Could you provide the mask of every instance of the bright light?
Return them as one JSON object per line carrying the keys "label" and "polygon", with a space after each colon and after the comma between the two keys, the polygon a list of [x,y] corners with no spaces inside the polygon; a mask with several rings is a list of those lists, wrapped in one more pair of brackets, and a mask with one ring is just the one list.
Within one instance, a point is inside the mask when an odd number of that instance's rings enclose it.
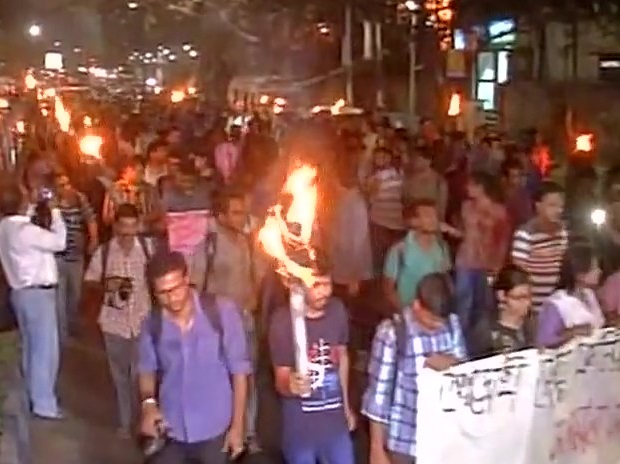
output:
{"label": "bright light", "polygon": [[62,43],[60,42],[62,41],[54,41],[53,46],[56,47],[60,47]]}
{"label": "bright light", "polygon": [[145,84],[150,87],[154,87],[157,86],[158,82],[156,78],[152,77],[146,79]]}
{"label": "bright light", "polygon": [[144,57],[147,58],[151,58],[153,57],[153,53],[149,52],[148,52],[144,54]]}
{"label": "bright light", "polygon": [[20,134],[25,134],[26,132],[26,126],[24,121],[22,120],[16,122],[16,131]]}
{"label": "bright light", "polygon": [[177,58],[175,54],[172,54],[168,55],[169,62],[170,61],[175,61],[176,59]]}
{"label": "bright light", "polygon": [[161,93],[163,90],[163,88],[159,86],[155,86],[153,89],[154,94],[157,95],[161,94]]}
{"label": "bright light", "polygon": [[75,47],[73,50],[74,53],[81,53],[82,49],[79,47]]}
{"label": "bright light", "polygon": [[48,88],[43,91],[43,97],[46,98],[52,98],[56,97],[57,94],[55,89],[53,88]]}
{"label": "bright light", "polygon": [[324,23],[322,23],[318,25],[318,32],[324,35],[328,35],[330,31],[330,29],[328,25]]}
{"label": "bright light", "polygon": [[283,107],[276,105],[274,105],[273,109],[273,113],[277,115],[283,113],[284,109]]}
{"label": "bright light", "polygon": [[197,91],[196,87],[190,86],[189,88],[188,86],[187,93],[189,95],[194,95],[198,92]]}
{"label": "bright light", "polygon": [[599,227],[605,224],[607,218],[606,216],[606,212],[604,209],[598,208],[592,211],[590,216],[592,223],[598,227]]}
{"label": "bright light", "polygon": [[269,101],[269,96],[267,95],[262,95],[259,100],[259,103],[265,105],[263,104],[267,104]]}
{"label": "bright light", "polygon": [[169,55],[171,52],[169,48],[163,48],[162,51],[161,51],[164,56]]}
{"label": "bright light", "polygon": [[41,36],[42,32],[42,28],[38,24],[34,24],[30,26],[28,30],[28,34],[32,37],[37,37]]}
{"label": "bright light", "polygon": [[186,52],[189,52],[192,48],[191,44],[186,43],[182,45],[182,50]]}
{"label": "bright light", "polygon": [[589,152],[593,151],[593,141],[594,137],[593,134],[581,134],[576,137],[575,144],[575,151],[580,152]]}
{"label": "bright light", "polygon": [[346,103],[344,99],[340,99],[334,103],[330,109],[332,114],[335,115],[339,114],[344,107],[345,107]]}
{"label": "bright light", "polygon": [[321,106],[317,106],[319,105],[312,107],[311,111],[313,114],[317,114],[321,112],[324,108]]}
{"label": "bright light", "polygon": [[86,115],[83,119],[83,124],[85,128],[91,128],[93,123],[92,124],[92,119],[90,116]]}
{"label": "bright light", "polygon": [[415,11],[419,9],[419,6],[417,2],[413,0],[407,0],[404,4],[406,8],[410,11]]}
{"label": "bright light", "polygon": [[459,94],[455,93],[454,92],[451,96],[449,104],[448,112],[448,116],[453,116],[451,117],[457,116],[460,114],[461,110],[461,99]]}
{"label": "bright light", "polygon": [[85,155],[95,158],[100,159],[100,149],[103,144],[103,140],[101,136],[93,135],[86,135],[80,139],[79,146],[81,152]]}
{"label": "bright light", "polygon": [[174,90],[171,92],[170,101],[175,104],[182,102],[185,98],[185,92],[181,90]]}
{"label": "bright light", "polygon": [[131,10],[134,10],[138,8],[138,3],[133,1],[131,1],[127,3],[127,7]]}
{"label": "bright light", "polygon": [[284,98],[278,97],[279,98],[275,98],[274,101],[275,105],[281,106],[285,106],[287,102]]}
{"label": "bright light", "polygon": [[71,115],[69,111],[65,107],[62,101],[59,97],[55,97],[55,116],[59,126],[62,131],[66,133],[70,131],[69,130],[71,125]]}
{"label": "bright light", "polygon": [[88,68],[87,68],[84,66],[80,66],[77,68],[78,72],[86,74],[87,72],[88,74]]}
{"label": "bright light", "polygon": [[10,104],[8,100],[4,98],[0,98],[0,109],[8,109],[10,108]]}
{"label": "bright light", "polygon": [[24,82],[27,89],[30,90],[34,90],[36,87],[38,83],[36,79],[33,75],[33,74],[29,72],[29,73],[26,74]]}
{"label": "bright light", "polygon": [[42,108],[41,110],[41,114],[43,117],[47,117],[49,113],[49,112],[46,108]]}
{"label": "bright light", "polygon": [[198,52],[195,50],[190,50],[188,53],[188,55],[192,58],[194,58],[198,57]]}

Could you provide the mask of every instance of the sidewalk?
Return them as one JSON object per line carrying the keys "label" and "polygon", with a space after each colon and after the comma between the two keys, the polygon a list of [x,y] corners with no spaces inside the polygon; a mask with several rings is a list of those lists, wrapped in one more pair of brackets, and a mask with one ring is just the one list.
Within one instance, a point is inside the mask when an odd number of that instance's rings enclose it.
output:
{"label": "sidewalk", "polygon": [[141,462],[139,453],[132,442],[120,440],[115,436],[116,403],[105,357],[102,351],[94,343],[72,342],[65,349],[63,353],[60,379],[58,387],[60,400],[67,417],[63,422],[49,422],[33,420],[31,424],[34,464],[54,463],[71,464],[137,464]]}

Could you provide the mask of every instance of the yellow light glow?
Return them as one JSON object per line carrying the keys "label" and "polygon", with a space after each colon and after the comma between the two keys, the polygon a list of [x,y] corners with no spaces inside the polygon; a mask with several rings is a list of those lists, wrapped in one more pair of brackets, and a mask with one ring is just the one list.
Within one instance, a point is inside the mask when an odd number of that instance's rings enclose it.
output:
{"label": "yellow light glow", "polygon": [[57,94],[55,89],[53,88],[48,88],[43,91],[43,97],[46,98],[55,98]]}
{"label": "yellow light glow", "polygon": [[41,114],[43,117],[47,117],[49,113],[49,111],[45,108],[41,108]]}
{"label": "yellow light glow", "polygon": [[22,120],[16,122],[16,131],[20,134],[25,134],[26,132],[26,126],[24,121]]}
{"label": "yellow light glow", "polygon": [[181,90],[174,90],[171,92],[170,101],[175,104],[182,102],[185,98],[185,92]]}
{"label": "yellow light glow", "polygon": [[457,116],[460,114],[461,110],[461,98],[459,94],[455,93],[453,93],[450,99],[450,101],[448,111],[448,116]]}
{"label": "yellow light glow", "polygon": [[285,106],[287,103],[286,99],[279,97],[277,98],[275,98],[274,101],[275,105],[281,106]]}
{"label": "yellow light glow", "polygon": [[273,110],[274,114],[279,114],[283,113],[284,109],[283,107],[276,105],[274,105]]}
{"label": "yellow light glow", "polygon": [[85,155],[90,156],[94,158],[101,159],[100,150],[103,143],[103,139],[101,136],[93,135],[86,135],[80,139],[79,143],[80,151]]}
{"label": "yellow light glow", "polygon": [[265,95],[262,95],[259,100],[259,103],[265,105],[263,104],[267,104],[269,101],[269,96]]}
{"label": "yellow light glow", "polygon": [[340,99],[334,103],[331,108],[331,113],[334,115],[340,114],[341,110],[345,107],[346,103],[344,99]]}
{"label": "yellow light glow", "polygon": [[8,100],[4,98],[0,98],[0,109],[6,109],[10,108],[10,104]]}
{"label": "yellow light glow", "polygon": [[594,143],[594,135],[590,133],[585,134],[581,134],[576,137],[575,144],[575,151],[582,152],[592,152]]}
{"label": "yellow light glow", "polygon": [[32,74],[33,73],[27,73],[24,81],[25,85],[28,90],[33,90],[37,87],[38,83],[36,79]]}
{"label": "yellow light glow", "polygon": [[194,95],[198,92],[197,91],[196,87],[190,86],[189,88],[188,86],[187,93],[189,95]]}
{"label": "yellow light glow", "polygon": [[55,116],[60,128],[64,132],[69,132],[71,123],[71,115],[69,111],[65,107],[62,101],[59,97],[55,97]]}

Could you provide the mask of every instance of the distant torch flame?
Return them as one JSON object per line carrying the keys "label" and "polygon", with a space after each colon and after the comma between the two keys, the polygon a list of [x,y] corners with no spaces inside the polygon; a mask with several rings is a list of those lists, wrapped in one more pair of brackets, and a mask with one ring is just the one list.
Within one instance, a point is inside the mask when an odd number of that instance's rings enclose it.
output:
{"label": "distant torch flame", "polygon": [[448,116],[457,116],[460,114],[461,110],[461,98],[459,94],[455,93],[453,93],[450,99],[448,111]]}
{"label": "distant torch flame", "polygon": [[38,83],[36,79],[33,75],[31,72],[27,73],[25,77],[24,82],[25,85],[28,90],[33,90],[37,87]]}
{"label": "distant torch flame", "polygon": [[[318,194],[316,184],[316,177],[317,173],[315,168],[303,165],[294,170],[287,179],[283,192],[291,195],[292,201],[286,214],[286,218],[282,217],[283,209],[282,205],[276,205],[272,207],[263,227],[259,232],[258,239],[266,253],[275,258],[278,262],[281,273],[295,277],[310,285],[313,277],[313,269],[297,263],[287,254],[287,247],[291,246],[303,249],[313,261],[315,253],[310,244],[316,213],[317,200]],[[290,232],[286,224],[296,224],[300,228],[294,233]]]}
{"label": "distant torch flame", "polygon": [[344,99],[339,99],[339,100],[335,102],[333,106],[331,108],[331,113],[335,115],[340,113],[343,108],[345,107],[346,103]]}
{"label": "distant torch flame", "polygon": [[181,90],[174,90],[171,92],[170,101],[173,103],[178,103],[182,102],[185,98],[185,92]]}
{"label": "distant torch flame", "polygon": [[84,154],[91,157],[99,159],[101,158],[100,151],[103,144],[103,140],[101,136],[93,135],[86,135],[80,139],[79,144],[80,151]]}
{"label": "distant torch flame", "polygon": [[593,141],[594,137],[593,134],[581,134],[576,137],[575,144],[575,151],[584,152],[589,152],[593,151]]}
{"label": "distant torch flame", "polygon": [[24,121],[22,120],[20,120],[16,122],[16,130],[19,134],[23,134],[22,135],[26,133],[26,126]]}
{"label": "distant torch flame", "polygon": [[59,97],[55,97],[55,106],[54,110],[55,112],[55,116],[60,128],[64,132],[69,132],[71,123],[71,115],[69,111],[65,107],[62,101]]}
{"label": "distant torch flame", "polygon": [[92,119],[90,116],[86,115],[83,119],[83,124],[85,128],[91,128],[92,126]]}

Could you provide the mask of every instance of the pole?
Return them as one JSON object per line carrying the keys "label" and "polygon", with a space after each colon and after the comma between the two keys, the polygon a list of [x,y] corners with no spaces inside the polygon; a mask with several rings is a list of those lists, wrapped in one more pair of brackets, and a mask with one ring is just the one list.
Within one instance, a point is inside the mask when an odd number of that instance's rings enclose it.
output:
{"label": "pole", "polygon": [[293,336],[295,348],[296,371],[303,376],[307,376],[309,369],[307,335],[307,331],[305,317],[305,309],[306,301],[304,284],[298,281],[293,281],[290,286],[290,291],[289,302],[293,332]]}
{"label": "pole", "polygon": [[374,38],[375,36],[376,58],[377,86],[376,101],[377,108],[384,108],[385,106],[384,88],[383,69],[383,55],[382,32],[382,26],[380,22],[375,22],[375,31]]}
{"label": "pole", "polygon": [[346,79],[345,90],[346,100],[349,105],[353,105],[353,84],[352,51],[352,10],[351,5],[347,3],[345,7],[345,27],[342,48],[342,63],[345,70]]}
{"label": "pole", "polygon": [[417,81],[416,77],[417,59],[417,55],[416,44],[413,35],[411,35],[409,43],[409,76],[408,93],[409,113],[412,125],[416,117],[416,99]]}

